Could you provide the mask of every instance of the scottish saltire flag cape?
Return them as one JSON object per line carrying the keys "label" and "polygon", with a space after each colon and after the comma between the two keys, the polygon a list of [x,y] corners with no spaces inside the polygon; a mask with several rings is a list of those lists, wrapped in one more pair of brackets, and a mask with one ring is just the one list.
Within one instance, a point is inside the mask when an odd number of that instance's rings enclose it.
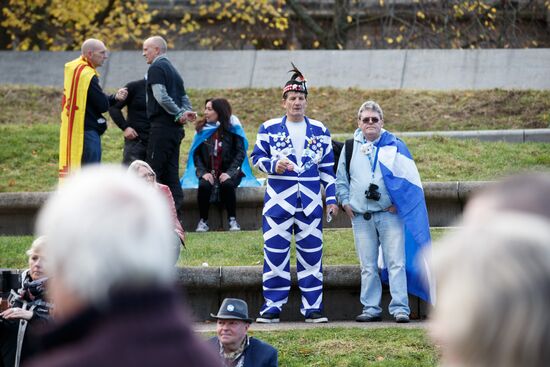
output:
{"label": "scottish saltire flag cape", "polygon": [[[181,188],[198,188],[198,178],[196,175],[196,170],[194,160],[194,153],[198,146],[211,137],[219,126],[219,122],[215,124],[207,123],[200,132],[196,133],[193,139],[192,145],[189,152],[187,164],[185,172],[180,180]],[[249,163],[247,151],[248,147],[248,142],[245,133],[239,120],[236,116],[232,115],[230,119],[231,125],[231,132],[243,138],[244,142],[244,147],[246,155],[241,167],[242,171],[245,175],[240,182],[239,187],[250,187],[261,186],[260,182],[255,177],[252,172],[251,167]]]}
{"label": "scottish saltire flag cape", "polygon": [[[429,255],[431,248],[431,240],[426,203],[419,173],[412,157],[406,145],[394,135],[387,131],[383,130],[379,143],[379,161],[383,179],[393,204],[397,207],[398,213],[404,224],[405,232],[406,267],[408,292],[415,295],[424,300],[431,303],[435,303],[435,296],[428,261],[425,257]],[[382,280],[387,282],[387,270],[383,269]]]}
{"label": "scottish saltire flag cape", "polygon": [[94,75],[100,75],[84,58],[80,57],[65,64],[64,75],[64,91],[62,102],[59,156],[59,179],[61,180],[74,170],[80,168],[82,156],[84,139],[84,121],[86,108],[87,94],[91,80]]}

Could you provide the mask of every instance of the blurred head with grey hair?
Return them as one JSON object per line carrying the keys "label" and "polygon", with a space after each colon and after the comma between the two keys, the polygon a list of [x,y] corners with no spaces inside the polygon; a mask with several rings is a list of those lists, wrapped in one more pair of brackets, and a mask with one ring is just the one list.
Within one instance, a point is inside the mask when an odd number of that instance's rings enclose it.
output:
{"label": "blurred head with grey hair", "polygon": [[550,221],[550,172],[524,172],[508,176],[502,179],[486,185],[472,195],[467,204],[464,211],[463,220],[465,224],[474,223],[481,221],[489,217],[496,212],[510,211],[535,214],[546,218]]}
{"label": "blurred head with grey hair", "polygon": [[84,169],[66,181],[48,201],[38,217],[37,232],[46,235],[48,240],[44,245],[46,273],[51,276],[50,293],[56,304],[56,314],[73,313],[74,309],[84,305],[103,306],[113,288],[122,287],[136,288],[169,284],[172,279],[171,239],[173,235],[172,223],[167,204],[159,192],[134,175],[129,175],[120,167],[101,166]]}
{"label": "blurred head with grey hair", "polygon": [[435,341],[443,347],[443,366],[509,367],[522,366],[541,367],[550,365],[550,318],[547,313],[550,308],[550,221],[542,216],[516,211],[497,212],[475,223],[471,222],[443,239],[434,252],[434,272],[437,280],[438,300],[432,316],[432,335]]}
{"label": "blurred head with grey hair", "polygon": [[38,218],[37,232],[48,236],[44,246],[46,274],[50,276],[49,294],[55,305],[53,315],[57,321],[42,338],[41,351],[24,363],[30,367],[65,366],[150,366],[179,367],[183,364],[190,367],[219,367],[219,359],[203,340],[193,333],[191,321],[182,298],[175,288],[171,240],[174,235],[168,202],[155,187],[119,166],[96,165],[86,167],[67,179],[46,203]]}

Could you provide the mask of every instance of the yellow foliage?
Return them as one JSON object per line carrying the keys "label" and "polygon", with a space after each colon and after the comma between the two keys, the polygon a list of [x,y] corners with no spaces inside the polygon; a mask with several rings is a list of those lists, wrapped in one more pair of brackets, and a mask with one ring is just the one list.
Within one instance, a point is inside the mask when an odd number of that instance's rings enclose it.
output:
{"label": "yellow foliage", "polygon": [[150,33],[157,28],[150,23],[152,14],[143,0],[113,0],[106,17],[99,17],[110,5],[110,0],[73,0],[69,3],[65,0],[36,0],[30,1],[8,0],[8,5],[3,11],[5,17],[1,25],[6,31],[12,41],[11,48],[18,50],[70,50],[79,49],[81,44],[86,38],[93,37],[101,39],[110,48],[116,48],[122,43],[130,39],[140,43],[139,37],[144,33]]}
{"label": "yellow foliage", "polygon": [[425,19],[425,15],[422,11],[418,11],[416,14],[418,18],[423,19]]}

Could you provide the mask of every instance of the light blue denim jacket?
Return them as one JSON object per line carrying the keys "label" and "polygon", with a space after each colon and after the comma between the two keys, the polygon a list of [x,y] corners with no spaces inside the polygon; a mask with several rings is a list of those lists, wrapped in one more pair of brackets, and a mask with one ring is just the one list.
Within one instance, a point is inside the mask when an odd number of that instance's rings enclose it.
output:
{"label": "light blue denim jacket", "polygon": [[[361,151],[361,146],[367,142],[359,128],[354,132],[354,139],[353,152],[350,167],[350,183],[348,180],[346,169],[346,161],[345,145],[340,155],[336,177],[336,196],[339,203],[343,205],[350,205],[353,211],[356,213],[374,212],[386,209],[393,204],[384,183],[379,162],[377,162],[373,179],[372,174],[372,165],[375,159],[376,147],[373,151],[370,159],[366,154]],[[381,196],[379,201],[375,201],[370,199],[366,199],[365,194],[371,183],[378,185]],[[379,143],[379,138],[373,142],[375,146]]]}

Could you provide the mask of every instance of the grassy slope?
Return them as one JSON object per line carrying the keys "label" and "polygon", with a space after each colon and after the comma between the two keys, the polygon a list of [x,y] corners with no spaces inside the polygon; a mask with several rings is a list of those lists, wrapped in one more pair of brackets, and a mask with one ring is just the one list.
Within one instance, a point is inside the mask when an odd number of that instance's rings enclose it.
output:
{"label": "grassy slope", "polygon": [[[423,181],[486,180],[492,180],[504,174],[514,171],[529,169],[535,170],[550,169],[550,143],[509,144],[505,143],[482,143],[474,140],[462,141],[436,137],[432,138],[409,139],[405,140],[414,157]],[[57,179],[58,125],[50,124],[29,125],[13,124],[0,125],[0,192],[35,191],[48,191],[54,189]],[[115,127],[111,127],[102,138],[103,150],[103,162],[117,163],[121,160],[123,143],[120,131]],[[191,138],[187,138],[182,141],[180,173],[185,169]],[[255,140],[254,133],[247,133],[251,146]],[[256,171],[257,176],[263,176]]]}
{"label": "grassy slope", "polygon": [[[263,264],[263,242],[261,229],[256,231],[192,233],[188,233],[186,241],[187,248],[182,250],[178,264],[180,266],[201,266],[205,261],[211,266],[259,266]],[[348,228],[341,229],[327,229],[323,230],[324,238],[323,265],[351,265],[358,264],[354,246],[352,231]],[[29,248],[33,238],[32,236],[0,236],[0,268],[24,269],[27,265],[27,257],[24,252]],[[431,233],[434,240],[438,239],[445,233],[443,229],[432,228]],[[291,254],[291,263],[295,265],[295,249],[292,245]]]}
{"label": "grassy slope", "polygon": [[[309,97],[308,115],[325,122],[333,133],[346,133],[354,130],[356,112],[361,103],[368,99],[376,100],[384,108],[386,127],[393,131],[457,130],[520,128],[541,128],[550,126],[550,91],[514,91],[494,90],[437,92],[427,91],[343,89],[323,88],[318,89],[312,88]],[[0,125],[11,123],[29,124],[44,123],[58,124],[61,98],[61,90],[52,88],[11,86],[1,85],[0,90]],[[197,111],[202,112],[203,102],[207,97],[224,96],[232,103],[234,112],[242,120],[247,132],[255,133],[259,124],[266,119],[283,113],[280,103],[280,89],[263,89],[190,90],[189,95]]]}
{"label": "grassy slope", "polygon": [[[550,122],[550,91],[508,91],[498,90],[455,92],[403,91],[370,91],[355,89],[336,89],[322,88],[312,90],[309,100],[309,114],[325,122],[331,131],[337,133],[349,133],[355,129],[355,111],[362,101],[369,98],[379,101],[385,109],[386,127],[393,131],[533,128],[548,127]],[[0,173],[0,192],[31,191],[46,191],[54,189],[57,180],[57,166],[59,115],[61,93],[57,89],[32,87],[0,86]],[[481,143],[474,141],[458,141],[436,137],[429,139],[408,139],[407,143],[415,157],[423,181],[474,180],[489,180],[514,170],[550,168],[550,144],[527,144]],[[190,90],[193,103],[200,112],[204,98],[222,94],[232,102],[235,112],[242,120],[252,146],[258,126],[265,118],[282,114],[279,89],[229,90]],[[103,162],[119,162],[122,154],[122,136],[117,127],[112,124],[103,138]],[[183,141],[181,151],[182,163],[180,171],[184,170],[193,129],[187,128],[188,137]]]}

